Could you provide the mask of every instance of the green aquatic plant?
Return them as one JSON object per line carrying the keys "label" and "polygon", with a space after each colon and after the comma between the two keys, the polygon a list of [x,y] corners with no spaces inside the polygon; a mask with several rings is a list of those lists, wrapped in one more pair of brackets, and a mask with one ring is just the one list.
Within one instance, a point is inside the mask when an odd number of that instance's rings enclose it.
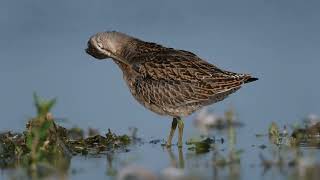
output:
{"label": "green aquatic plant", "polygon": [[204,139],[190,139],[185,143],[190,147],[187,149],[192,150],[193,150],[197,153],[196,154],[206,153],[210,151],[212,149],[215,142],[215,139],[213,139],[208,137]]}
{"label": "green aquatic plant", "polygon": [[272,122],[269,128],[269,137],[271,137],[278,138],[280,134],[279,128],[275,122]]}
{"label": "green aquatic plant", "polygon": [[56,170],[57,168],[62,170],[69,166],[71,155],[60,137],[57,127],[55,123],[52,115],[50,111],[56,103],[56,99],[45,100],[41,98],[34,92],[34,103],[37,111],[37,115],[29,121],[27,125],[27,129],[25,133],[25,142],[28,152],[24,158],[26,167],[31,170],[32,176],[38,175],[38,171],[44,167],[50,167],[54,166]]}
{"label": "green aquatic plant", "polygon": [[279,143],[280,145],[280,131],[278,125],[274,122],[273,121],[269,127],[268,134],[269,134],[269,138],[271,142],[278,145]]}
{"label": "green aquatic plant", "polygon": [[298,145],[308,146],[315,147],[320,147],[320,122],[317,122],[317,123],[310,125],[306,125],[306,127],[304,128],[298,128],[294,129],[291,135],[291,137],[293,140],[293,144]]}
{"label": "green aquatic plant", "polygon": [[40,97],[35,93],[33,94],[34,104],[35,105],[37,112],[37,117],[39,117],[47,115],[56,103],[56,98],[51,99],[47,100]]}
{"label": "green aquatic plant", "polygon": [[284,145],[292,147],[304,146],[315,147],[320,147],[320,122],[315,123],[310,125],[306,124],[304,128],[301,128],[301,125],[289,126],[293,128],[293,129],[290,134],[287,130],[286,125],[281,131],[275,122],[271,122],[273,123],[269,126],[269,139],[273,144],[280,145]]}
{"label": "green aquatic plant", "polygon": [[66,173],[69,167],[72,156],[78,154],[85,155],[89,154],[96,155],[107,151],[122,150],[126,152],[130,151],[125,147],[131,143],[131,138],[127,135],[117,135],[110,130],[104,135],[99,135],[97,130],[89,130],[89,136],[86,137],[83,129],[75,128],[67,129],[61,126],[57,125],[51,111],[56,103],[56,98],[47,100],[40,97],[35,93],[33,94],[34,103],[37,113],[35,117],[29,120],[26,126],[26,130],[22,133],[14,133],[8,132],[4,133],[0,133],[0,168],[5,168],[17,166],[21,166],[28,171],[31,177],[36,178],[46,176],[51,173],[62,172],[62,175]]}

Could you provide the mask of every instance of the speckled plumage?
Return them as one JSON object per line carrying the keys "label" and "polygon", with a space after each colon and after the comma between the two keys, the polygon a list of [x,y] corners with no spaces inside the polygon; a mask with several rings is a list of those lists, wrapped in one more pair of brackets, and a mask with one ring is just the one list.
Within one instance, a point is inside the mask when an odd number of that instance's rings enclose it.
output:
{"label": "speckled plumage", "polygon": [[187,116],[204,106],[209,105],[222,100],[232,93],[238,90],[245,83],[253,81],[258,79],[246,74],[239,74],[223,70],[203,60],[196,55],[187,51],[168,48],[154,43],[146,42],[119,32],[106,32],[99,33],[91,37],[88,43],[87,53],[99,59],[111,57],[118,65],[122,71],[125,80],[132,94],[136,100],[148,109],[160,115],[168,115],[174,117],[180,117]]}
{"label": "speckled plumage", "polygon": [[[186,116],[192,113],[202,107],[222,100],[240,88],[243,83],[256,80],[249,75],[234,73],[222,70],[211,64],[203,60],[191,52],[164,47],[155,43],[145,42],[138,39],[129,37],[129,38],[115,55],[121,59],[125,59],[128,64],[117,60],[115,57],[114,60],[119,66],[123,72],[124,78],[132,94],[136,100],[150,110],[161,115],[169,115],[175,117],[182,116]],[[125,34],[119,33],[121,36]],[[90,40],[89,47],[90,49]]]}

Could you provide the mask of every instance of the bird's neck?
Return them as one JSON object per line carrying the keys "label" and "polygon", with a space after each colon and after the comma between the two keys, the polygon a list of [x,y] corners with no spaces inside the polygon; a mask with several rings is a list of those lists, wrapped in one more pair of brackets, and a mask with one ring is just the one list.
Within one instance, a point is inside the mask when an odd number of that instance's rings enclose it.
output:
{"label": "bird's neck", "polygon": [[113,60],[123,72],[126,71],[130,70],[129,69],[128,65],[129,67],[129,65],[126,64],[121,62],[122,61],[119,61],[115,59],[113,59]]}

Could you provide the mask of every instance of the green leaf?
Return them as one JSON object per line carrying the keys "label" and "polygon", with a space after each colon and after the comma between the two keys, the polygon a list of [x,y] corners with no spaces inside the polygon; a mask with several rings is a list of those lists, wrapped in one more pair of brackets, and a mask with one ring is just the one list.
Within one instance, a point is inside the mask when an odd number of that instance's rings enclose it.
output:
{"label": "green leaf", "polygon": [[273,121],[269,128],[269,137],[278,138],[280,134],[280,132],[278,127],[276,123],[274,122]]}
{"label": "green leaf", "polygon": [[56,98],[50,99],[51,100],[47,100],[40,98],[35,92],[33,95],[34,100],[34,104],[36,108],[38,116],[42,116],[47,114],[53,107],[56,103]]}
{"label": "green leaf", "polygon": [[27,135],[26,140],[26,144],[28,149],[31,150],[34,138],[33,134],[30,132],[28,132]]}

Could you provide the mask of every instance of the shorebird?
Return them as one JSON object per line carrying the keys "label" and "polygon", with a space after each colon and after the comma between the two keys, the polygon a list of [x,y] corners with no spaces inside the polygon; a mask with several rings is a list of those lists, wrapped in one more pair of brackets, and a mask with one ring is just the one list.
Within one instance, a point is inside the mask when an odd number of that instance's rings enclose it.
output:
{"label": "shorebird", "polygon": [[169,148],[172,144],[172,139],[177,126],[179,131],[178,138],[178,147],[182,146],[182,140],[184,123],[182,118],[191,114],[204,106],[212,104],[222,100],[239,89],[243,84],[258,80],[258,79],[248,74],[241,74],[223,70],[205,61],[192,52],[165,47],[156,43],[148,42],[139,39],[120,32],[112,31],[98,33],[90,37],[88,42],[86,52],[95,58],[100,60],[111,58],[119,67],[123,73],[123,77],[127,84],[134,98],[141,104],[148,109],[160,115],[167,115],[173,118],[170,132],[166,144]]}

